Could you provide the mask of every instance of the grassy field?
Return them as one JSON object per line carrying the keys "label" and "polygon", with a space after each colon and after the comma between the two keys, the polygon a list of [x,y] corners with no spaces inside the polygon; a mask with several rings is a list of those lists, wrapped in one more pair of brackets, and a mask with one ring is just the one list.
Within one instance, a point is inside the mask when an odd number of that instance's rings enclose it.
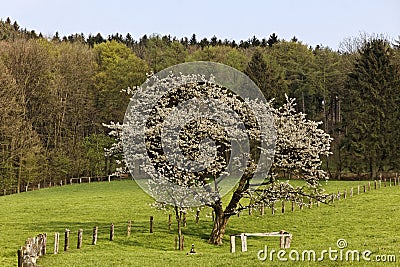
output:
{"label": "grassy field", "polygon": [[[400,212],[400,186],[384,187],[327,205],[300,210],[272,215],[269,209],[263,217],[256,213],[251,216],[245,215],[231,217],[226,234],[224,245],[217,247],[208,244],[207,239],[212,227],[211,211],[206,209],[202,210],[199,224],[195,224],[195,213],[188,213],[188,225],[184,228],[185,240],[185,251],[174,251],[176,225],[173,221],[173,229],[168,231],[168,212],[158,211],[149,206],[153,201],[132,181],[115,181],[99,183],[72,185],[0,197],[0,266],[17,266],[16,252],[26,239],[43,232],[48,233],[48,254],[39,260],[40,266],[238,266],[398,266],[400,259],[400,228],[399,224]],[[248,237],[248,252],[230,254],[229,235],[242,232],[262,232],[277,231],[284,229],[293,234],[292,247],[286,251],[295,250],[301,252],[305,250],[315,250],[318,258],[322,250],[337,249],[336,241],[341,238],[347,241],[348,247],[343,250],[372,250],[371,260],[377,255],[396,255],[398,262],[365,262],[330,261],[327,254],[323,262],[295,261],[280,262],[275,254],[273,260],[260,261],[256,254],[267,245],[269,249],[279,250],[279,238]],[[357,187],[358,182],[346,182],[330,181],[324,186],[330,192]],[[67,227],[71,232],[70,250],[63,253],[63,233]],[[54,232],[60,232],[60,254],[53,255]],[[76,250],[77,232],[81,227],[84,231],[83,248]],[[92,228],[99,225],[99,238],[96,246],[91,245]],[[109,223],[115,223],[115,241],[109,241]],[[132,235],[128,238],[126,234],[127,222],[133,220]],[[154,216],[154,233],[149,234],[149,216]],[[193,242],[198,253],[190,256],[186,255]],[[237,251],[240,251],[240,241],[237,239]]]}

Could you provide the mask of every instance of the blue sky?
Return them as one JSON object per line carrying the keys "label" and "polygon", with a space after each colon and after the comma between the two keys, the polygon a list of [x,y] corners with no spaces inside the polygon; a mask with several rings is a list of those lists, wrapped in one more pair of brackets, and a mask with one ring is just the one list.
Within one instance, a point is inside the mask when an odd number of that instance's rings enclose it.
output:
{"label": "blue sky", "polygon": [[400,33],[400,1],[396,0],[324,0],[304,0],[292,1],[284,0],[264,1],[208,0],[194,1],[172,0],[164,1],[152,0],[132,1],[114,0],[110,1],[100,0],[96,1],[92,0],[11,0],[0,4],[0,17],[4,20],[8,17],[18,22],[20,26],[35,30],[49,36],[57,31],[62,35],[68,35],[74,33],[95,34],[99,32],[105,37],[110,34],[118,32],[124,35],[129,32],[136,39],[144,35],[154,33],[163,35],[168,34],[180,38],[185,36],[190,37],[194,32],[197,36],[198,40],[205,37],[210,38],[215,35],[219,38],[239,41],[248,39],[255,35],[260,39],[267,37],[273,32],[277,33],[279,38],[290,39],[295,36],[304,43],[314,46],[320,44],[336,49],[341,41],[347,37],[358,36],[360,32],[384,34],[397,40]]}

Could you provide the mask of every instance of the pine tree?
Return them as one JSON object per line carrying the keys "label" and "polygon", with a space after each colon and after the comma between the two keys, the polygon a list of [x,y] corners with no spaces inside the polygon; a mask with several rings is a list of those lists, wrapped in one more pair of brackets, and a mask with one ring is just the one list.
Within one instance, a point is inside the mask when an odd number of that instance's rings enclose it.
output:
{"label": "pine tree", "polygon": [[258,50],[256,50],[246,68],[244,73],[250,77],[260,89],[263,93],[266,99],[270,99],[275,98],[275,103],[280,106],[285,100],[285,94],[287,94],[287,86],[284,80],[284,76],[283,69],[271,59],[268,58]]}
{"label": "pine tree", "polygon": [[279,42],[278,37],[275,33],[272,33],[269,37],[268,41],[267,42],[268,46],[271,47],[272,47],[272,45]]}
{"label": "pine tree", "polygon": [[368,172],[372,178],[377,175],[377,172],[384,171],[394,168],[398,168],[397,159],[399,155],[399,134],[397,134],[400,124],[398,119],[399,115],[399,66],[394,64],[392,55],[393,50],[386,40],[378,39],[374,39],[365,43],[359,52],[359,56],[354,65],[353,72],[349,74],[349,79],[348,83],[349,95],[345,99],[344,125],[347,135],[342,145],[345,150],[348,154],[348,166],[351,170],[361,172]]}
{"label": "pine tree", "polygon": [[215,35],[211,38],[210,42],[211,46],[216,46],[217,44],[217,38]]}
{"label": "pine tree", "polygon": [[189,42],[190,45],[196,45],[197,43],[196,35],[194,34],[193,34]]}
{"label": "pine tree", "polygon": [[202,49],[208,46],[209,44],[210,46],[210,43],[207,38],[203,38],[199,43],[199,44]]}

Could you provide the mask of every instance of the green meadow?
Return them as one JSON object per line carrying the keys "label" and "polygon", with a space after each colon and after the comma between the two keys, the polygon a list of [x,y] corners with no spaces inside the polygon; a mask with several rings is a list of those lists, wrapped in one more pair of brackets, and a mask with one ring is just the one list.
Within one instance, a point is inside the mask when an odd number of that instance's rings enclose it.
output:
{"label": "green meadow", "polygon": [[[159,211],[152,207],[153,200],[140,189],[133,180],[119,181],[68,185],[0,197],[0,266],[17,266],[17,251],[27,238],[44,232],[48,234],[47,247],[47,255],[39,259],[38,264],[42,266],[241,266],[398,266],[400,259],[400,228],[399,224],[400,212],[400,185],[384,187],[357,195],[357,186],[360,182],[328,181],[324,186],[328,192],[335,192],[354,187],[354,195],[328,205],[322,205],[300,210],[297,206],[293,213],[288,204],[284,215],[278,208],[273,216],[268,208],[262,217],[257,210],[251,216],[244,212],[238,217],[234,215],[229,222],[223,246],[208,245],[207,240],[212,228],[211,210],[207,208],[201,210],[199,223],[195,224],[195,211],[187,214],[187,225],[183,230],[185,238],[185,251],[174,250],[174,241],[176,234],[176,223],[173,219],[172,229],[168,230],[168,211]],[[248,237],[248,252],[240,252],[240,238],[236,239],[236,253],[230,253],[229,235],[244,232],[274,232],[283,229],[293,234],[291,249],[286,249],[286,261],[279,261],[275,252],[270,261],[270,250],[279,250],[279,237]],[[336,244],[338,239],[346,239],[347,247],[342,250],[343,256],[348,250],[371,251],[368,262],[363,259],[346,261],[344,257],[332,261],[326,253],[322,262],[318,260],[323,250],[338,250],[338,257],[340,250]],[[68,252],[63,251],[63,237],[66,228],[70,229],[70,248]],[[305,250],[315,250],[317,261],[301,259],[301,253]],[[53,253],[55,231],[60,233],[60,252],[56,256]],[[93,226],[99,226],[99,234],[97,245],[91,245]],[[78,229],[83,229],[83,245],[81,249],[76,249]],[[267,246],[268,258],[264,261],[258,260],[257,254]],[[109,241],[109,230],[111,222],[115,225],[115,241]],[[154,216],[154,233],[149,233],[149,216]],[[299,261],[289,260],[289,254],[294,257],[293,249],[300,253]],[[127,220],[132,220],[132,235],[127,237]],[[186,255],[190,251],[191,244],[195,245],[196,255]],[[378,258],[387,262],[376,262]]]}

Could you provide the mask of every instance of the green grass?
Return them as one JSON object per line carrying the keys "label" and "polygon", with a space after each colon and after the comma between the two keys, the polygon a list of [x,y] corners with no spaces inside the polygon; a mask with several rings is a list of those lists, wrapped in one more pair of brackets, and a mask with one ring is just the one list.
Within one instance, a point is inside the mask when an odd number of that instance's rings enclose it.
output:
{"label": "green grass", "polygon": [[[387,187],[356,195],[358,182],[329,181],[325,186],[328,192],[336,192],[355,187],[355,197],[337,201],[332,205],[325,205],[283,214],[278,211],[273,216],[268,209],[263,217],[256,212],[251,217],[243,213],[240,217],[234,216],[229,222],[223,245],[218,247],[207,244],[207,239],[212,227],[211,211],[207,209],[202,210],[199,224],[194,224],[195,216],[193,212],[188,214],[188,226],[184,228],[186,251],[174,251],[174,243],[176,224],[173,220],[173,230],[168,231],[168,212],[154,210],[151,206],[152,200],[132,181],[117,181],[111,182],[72,185],[0,197],[0,266],[17,266],[16,250],[29,238],[43,232],[48,233],[48,254],[39,260],[40,266],[218,266],[373,266],[397,266],[400,259],[400,238],[398,217],[400,219],[400,186]],[[397,256],[397,263],[336,262],[326,259],[322,262],[279,262],[278,260],[261,262],[257,258],[257,252],[267,245],[269,249],[279,249],[279,239],[248,237],[248,252],[240,253],[240,242],[237,238],[237,253],[230,254],[229,235],[242,232],[262,232],[277,231],[284,229],[293,234],[292,249],[299,250],[312,249],[319,253],[322,249],[336,248],[336,241],[343,237],[348,243],[348,249],[371,250],[374,254],[393,254]],[[70,250],[66,252],[62,251],[65,227],[71,230]],[[53,255],[53,246],[54,232],[60,232],[60,254]],[[77,232],[81,227],[84,231],[83,248],[76,250]],[[99,238],[96,246],[91,245],[92,228],[99,225]],[[112,242],[108,240],[110,223],[115,223],[115,238]],[[133,220],[132,234],[130,238],[126,237],[127,220]],[[154,216],[154,234],[149,234],[149,216]],[[193,242],[198,253],[190,256],[185,255]]]}

